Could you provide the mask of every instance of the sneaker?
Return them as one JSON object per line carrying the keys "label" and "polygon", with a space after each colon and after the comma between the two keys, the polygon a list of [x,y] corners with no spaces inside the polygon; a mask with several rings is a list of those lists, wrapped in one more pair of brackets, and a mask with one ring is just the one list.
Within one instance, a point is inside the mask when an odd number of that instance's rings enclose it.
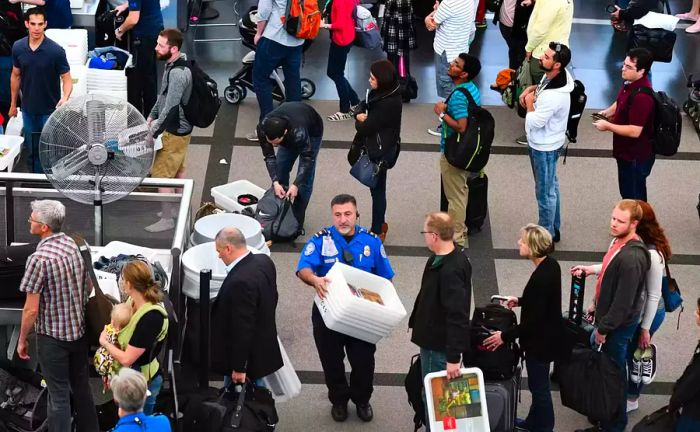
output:
{"label": "sneaker", "polygon": [[337,112],[333,114],[328,116],[327,115],[327,120],[332,122],[336,122],[341,121],[350,120],[354,117],[349,113]]}
{"label": "sneaker", "polygon": [[246,139],[249,141],[253,141],[255,142],[259,141],[258,136],[256,131],[249,133],[246,135]]}
{"label": "sneaker", "polygon": [[630,401],[632,400],[627,399],[626,405],[627,404],[626,412],[629,413],[629,412],[637,410],[639,408],[639,404],[638,400]]}
{"label": "sneaker", "polygon": [[528,135],[522,135],[515,140],[515,142],[521,145],[528,145],[527,136]]}
{"label": "sneaker", "polygon": [[576,429],[575,432],[602,432],[603,430],[601,427],[597,426],[593,426],[588,428],[582,429]]}
{"label": "sneaker", "polygon": [[638,385],[641,381],[642,360],[641,359],[642,353],[641,349],[638,348],[633,355],[632,361],[632,365],[629,371],[630,376],[629,378],[631,382]]}
{"label": "sneaker", "polygon": [[650,344],[648,348],[643,352],[641,360],[641,382],[646,385],[650,384],[654,379],[656,374],[657,366],[656,347],[654,344]]}
{"label": "sneaker", "polygon": [[175,220],[170,218],[166,219],[161,218],[159,221],[144,228],[147,231],[153,233],[157,233],[166,231],[174,229],[175,225]]}
{"label": "sneaker", "polygon": [[442,134],[442,124],[440,124],[434,129],[430,129],[430,128],[427,130],[428,134],[440,137]]}
{"label": "sneaker", "polygon": [[555,229],[555,233],[553,237],[553,242],[556,243],[560,242],[561,238],[561,234],[559,230]]}
{"label": "sneaker", "polygon": [[483,20],[475,22],[477,30],[478,29],[482,29],[487,27],[487,23],[486,19],[483,19]]}

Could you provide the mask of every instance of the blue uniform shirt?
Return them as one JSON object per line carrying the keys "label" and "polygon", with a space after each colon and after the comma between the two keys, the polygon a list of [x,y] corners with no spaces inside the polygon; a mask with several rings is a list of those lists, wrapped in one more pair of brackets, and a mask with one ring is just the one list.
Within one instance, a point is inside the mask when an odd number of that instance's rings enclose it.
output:
{"label": "blue uniform shirt", "polygon": [[171,429],[169,421],[165,415],[154,415],[150,416],[146,415],[142,412],[128,415],[120,418],[114,429],[111,430],[114,432],[142,432],[146,431],[151,432],[171,432]]}
{"label": "blue uniform shirt", "polygon": [[72,12],[70,6],[70,0],[45,0],[45,4],[44,6],[46,14],[47,26],[48,29],[67,29],[72,27],[73,21]]}
{"label": "blue uniform shirt", "polygon": [[[333,265],[337,262],[341,262],[390,280],[394,277],[394,272],[388,259],[383,244],[379,238],[362,227],[355,225],[355,234],[349,244],[345,239],[333,226],[328,227],[315,234],[304,247],[296,272],[308,267],[318,276],[325,276]],[[352,254],[352,263],[347,262],[344,256],[346,250]]]}
{"label": "blue uniform shirt", "polygon": [[129,11],[140,11],[139,20],[132,30],[133,35],[137,37],[157,37],[159,33],[163,28],[163,18],[161,13],[159,0],[129,0],[128,5],[129,7]]}

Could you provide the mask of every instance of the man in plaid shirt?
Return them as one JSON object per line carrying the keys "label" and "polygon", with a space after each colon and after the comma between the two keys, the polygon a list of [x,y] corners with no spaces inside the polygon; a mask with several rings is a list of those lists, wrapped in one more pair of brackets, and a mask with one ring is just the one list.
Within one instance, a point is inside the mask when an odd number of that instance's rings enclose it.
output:
{"label": "man in plaid shirt", "polygon": [[41,238],[36,250],[27,261],[25,273],[19,289],[27,294],[22,316],[21,329],[17,349],[20,359],[29,359],[27,336],[34,329],[37,334],[37,352],[42,374],[47,382],[49,397],[48,421],[50,432],[63,432],[71,430],[71,409],[70,398],[72,389],[78,431],[99,431],[95,407],[88,381],[88,346],[85,336],[85,308],[92,288],[77,245],[71,238],[60,231],[65,217],[65,207],[61,202],[50,200],[38,200],[31,203],[32,212],[28,221],[31,233]]}

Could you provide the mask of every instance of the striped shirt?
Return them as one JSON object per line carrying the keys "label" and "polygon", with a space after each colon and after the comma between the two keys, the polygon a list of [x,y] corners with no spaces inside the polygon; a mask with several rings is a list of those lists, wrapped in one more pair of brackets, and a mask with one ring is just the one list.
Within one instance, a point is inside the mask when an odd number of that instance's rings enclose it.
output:
{"label": "striped shirt", "polygon": [[38,245],[35,253],[28,258],[23,279],[20,286],[20,291],[40,295],[38,318],[36,324],[37,333],[46,335],[62,341],[74,341],[80,339],[85,331],[85,308],[92,287],[87,276],[83,261],[76,243],[68,235],[58,232],[42,240]]}
{"label": "striped shirt", "polygon": [[[447,101],[447,113],[452,119],[457,120],[468,118],[468,100],[464,94],[458,89],[461,88],[468,90],[477,105],[481,105],[480,93],[473,81],[470,81],[456,86]],[[443,132],[441,136],[440,151],[444,153],[445,139],[450,136],[456,132],[446,124],[446,123],[443,119],[442,126]]]}
{"label": "striped shirt", "polygon": [[441,55],[443,51],[446,53],[448,62],[454,60],[461,52],[468,53],[470,41],[470,37],[475,28],[474,20],[476,11],[473,1],[465,0],[442,0],[434,15],[434,19],[438,26],[435,33],[433,47],[436,54]]}

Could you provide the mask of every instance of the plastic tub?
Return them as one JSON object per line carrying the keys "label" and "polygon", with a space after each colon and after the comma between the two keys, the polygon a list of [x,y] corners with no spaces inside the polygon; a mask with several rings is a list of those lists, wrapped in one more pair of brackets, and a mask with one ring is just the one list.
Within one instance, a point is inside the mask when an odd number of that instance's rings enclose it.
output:
{"label": "plastic tub", "polygon": [[300,394],[301,390],[301,383],[288,356],[280,339],[278,337],[278,341],[284,366],[272,374],[267,376],[262,379],[266,386],[271,392],[276,402],[281,402],[286,401]]}
{"label": "plastic tub", "polygon": [[240,212],[246,207],[250,207],[254,212],[256,209],[256,204],[248,206],[243,206],[237,202],[237,196],[244,194],[249,194],[253,195],[259,199],[264,195],[265,190],[258,186],[247,180],[238,180],[233,182],[211,188],[211,194],[215,201],[216,205],[230,212]]}
{"label": "plastic tub", "polygon": [[195,222],[194,228],[193,239],[194,243],[199,244],[214,241],[216,235],[223,227],[236,227],[242,232],[246,239],[247,244],[255,248],[261,248],[265,241],[262,232],[262,228],[259,222],[250,217],[238,214],[228,213],[221,213],[206,216],[201,218]]}
{"label": "plastic tub", "polygon": [[8,149],[6,153],[2,156],[0,156],[0,170],[5,170],[6,168],[8,172],[12,172],[15,161],[20,156],[24,138],[20,136],[8,135],[0,135],[0,149]]}
{"label": "plastic tub", "polygon": [[384,337],[388,335],[388,333],[369,326],[365,326],[359,327],[350,321],[345,317],[336,315],[332,308],[328,307],[327,301],[316,296],[314,300],[320,312],[326,326],[330,329],[346,335],[351,336],[369,343],[375,344]]}

